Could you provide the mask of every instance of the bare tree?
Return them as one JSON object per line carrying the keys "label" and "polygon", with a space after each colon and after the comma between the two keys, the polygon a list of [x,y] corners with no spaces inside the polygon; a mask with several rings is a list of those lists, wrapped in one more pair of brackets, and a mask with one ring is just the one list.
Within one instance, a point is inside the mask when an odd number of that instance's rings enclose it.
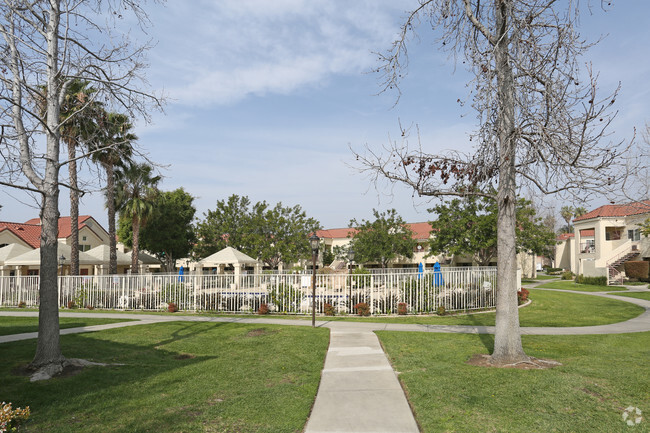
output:
{"label": "bare tree", "polygon": [[[375,182],[405,183],[422,196],[489,196],[498,202],[498,286],[495,342],[491,360],[495,365],[530,361],[521,345],[516,288],[515,204],[517,188],[533,187],[544,194],[567,195],[590,189],[613,194],[620,185],[626,165],[630,163],[629,142],[605,142],[606,132],[616,113],[611,111],[618,89],[604,97],[599,95],[595,76],[589,67],[581,69],[582,55],[591,45],[581,40],[575,28],[579,14],[577,2],[562,3],[551,0],[420,0],[418,7],[408,15],[392,48],[380,56],[383,62],[377,72],[381,73],[384,89],[397,88],[408,64],[407,44],[422,20],[430,24],[439,37],[440,48],[463,60],[473,76],[469,98],[478,118],[478,129],[469,136],[475,146],[473,155],[452,151],[436,155],[425,153],[419,140],[415,149],[409,146],[410,131],[402,129],[402,140],[385,146],[383,151],[372,150],[368,145],[363,152],[355,152],[361,168]],[[496,194],[488,193],[494,187]]]}
{"label": "bare tree", "polygon": [[[39,326],[36,353],[31,365],[40,377],[48,377],[60,371],[67,364],[59,345],[57,279],[57,244],[59,209],[60,170],[68,161],[60,161],[60,141],[63,128],[77,116],[84,116],[84,109],[79,109],[71,116],[61,116],[67,88],[76,80],[88,82],[96,91],[97,98],[131,113],[146,115],[148,109],[159,104],[159,100],[139,89],[146,88],[141,74],[147,45],[133,46],[117,27],[122,14],[133,13],[143,27],[146,23],[146,16],[137,0],[82,1],[54,0],[1,0],[0,4],[1,66],[0,89],[0,125],[2,129],[1,151],[3,158],[2,183],[28,190],[40,197],[41,239],[41,264]],[[45,107],[44,114],[37,106],[43,101]],[[75,160],[89,156],[80,154]]]}

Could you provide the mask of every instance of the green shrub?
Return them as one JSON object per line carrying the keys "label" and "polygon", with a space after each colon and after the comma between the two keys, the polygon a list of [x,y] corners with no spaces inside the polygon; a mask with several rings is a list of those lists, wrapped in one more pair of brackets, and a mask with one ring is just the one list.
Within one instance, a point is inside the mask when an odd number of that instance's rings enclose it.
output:
{"label": "green shrub", "polygon": [[298,309],[297,301],[298,297],[298,293],[290,283],[280,283],[275,287],[273,287],[269,293],[271,301],[276,307],[276,311],[283,312],[296,312]]}
{"label": "green shrub", "polygon": [[561,278],[563,280],[571,280],[574,278],[574,274],[570,271],[566,271],[562,273]]}
{"label": "green shrub", "polygon": [[627,261],[624,265],[626,275],[628,278],[632,278],[640,280],[647,280],[650,276],[650,261]]}
{"label": "green shrub", "polygon": [[546,272],[550,274],[551,273],[561,272],[565,269],[561,268],[554,268],[548,267],[546,270]]}
{"label": "green shrub", "polygon": [[440,305],[437,309],[437,315],[442,316],[444,316],[446,314],[446,310],[444,306],[442,305]]}
{"label": "green shrub", "polygon": [[608,280],[606,276],[598,277],[585,277],[585,276],[581,274],[575,277],[575,283],[579,284],[594,285],[603,286],[607,286],[607,282]]}
{"label": "green shrub", "polygon": [[26,308],[26,304],[25,301],[20,301],[18,305],[18,308]]}

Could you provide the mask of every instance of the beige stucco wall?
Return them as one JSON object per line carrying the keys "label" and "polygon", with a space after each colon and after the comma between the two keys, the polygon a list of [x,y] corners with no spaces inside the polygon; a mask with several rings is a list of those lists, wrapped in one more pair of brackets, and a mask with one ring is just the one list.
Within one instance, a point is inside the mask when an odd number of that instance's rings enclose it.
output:
{"label": "beige stucco wall", "polygon": [[562,241],[556,246],[555,263],[555,267],[561,268],[576,273],[574,258],[575,250],[575,238],[569,238],[569,239]]}
{"label": "beige stucco wall", "polygon": [[0,244],[10,244],[14,243],[22,245],[31,249],[33,249],[33,247],[25,242],[9,230],[3,230],[0,234]]}

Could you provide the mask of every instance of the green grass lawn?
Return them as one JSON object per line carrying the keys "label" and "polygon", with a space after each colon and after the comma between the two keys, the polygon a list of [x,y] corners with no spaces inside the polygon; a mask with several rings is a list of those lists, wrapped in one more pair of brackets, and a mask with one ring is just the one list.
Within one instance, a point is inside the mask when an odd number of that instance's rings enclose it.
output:
{"label": "green grass lawn", "polygon": [[615,292],[611,293],[608,293],[613,295],[629,297],[641,299],[648,300],[650,301],[650,292],[638,292],[624,293]]}
{"label": "green grass lawn", "polygon": [[[530,370],[500,369],[471,366],[465,363],[474,354],[491,352],[493,344],[493,336],[394,332],[380,331],[378,335],[402,382],[423,433],[444,432],[583,432],[587,433],[648,432],[650,408],[650,333],[594,336],[522,336],[524,347],[528,355],[560,361],[564,365],[548,370]],[[629,427],[622,421],[622,413],[627,406],[640,407],[645,418],[637,427]]]}
{"label": "green grass lawn", "polygon": [[539,288],[547,288],[565,290],[592,292],[624,291],[627,290],[625,287],[613,286],[604,286],[585,284],[577,284],[572,281],[553,281],[537,287]]}
{"label": "green grass lawn", "polygon": [[[8,335],[32,332],[38,332],[38,317],[20,317],[0,316],[0,335]],[[59,324],[61,329],[114,323],[132,321],[128,319],[114,319],[92,318],[68,318],[60,317]]]}
{"label": "green grass lawn", "polygon": [[13,402],[14,407],[30,406],[32,415],[25,427],[27,432],[298,432],[303,429],[315,397],[328,344],[328,330],[297,327],[211,323],[171,322],[60,337],[64,355],[101,362],[125,364],[120,366],[86,368],[76,376],[58,378],[45,382],[30,383],[27,377],[12,375],[12,370],[29,362],[34,354],[35,340],[0,345],[0,380],[1,400]]}
{"label": "green grass lawn", "polygon": [[[519,310],[521,326],[588,326],[614,323],[630,319],[637,316],[643,312],[643,308],[626,302],[593,296],[569,293],[530,289],[532,304]],[[440,316],[434,315],[380,316],[361,317],[353,315],[341,315],[332,317],[320,316],[316,320],[341,321],[352,321],[388,323],[492,326],[495,322],[495,312],[486,312],[484,313]],[[263,317],[278,318],[289,320],[307,320],[308,317],[301,315],[273,315]],[[255,315],[229,315],[209,313],[204,312],[197,315],[211,317],[260,317]],[[167,315],[196,315],[197,313],[157,313]],[[82,312],[90,312],[86,310],[75,310]],[[101,312],[95,309],[92,312]]]}
{"label": "green grass lawn", "polygon": [[[645,312],[642,307],[626,302],[593,296],[577,294],[530,289],[530,298],[534,301],[530,305],[519,310],[521,326],[531,327],[548,326],[558,327],[577,326],[588,326],[615,323],[633,318]],[[328,317],[319,317],[318,320],[375,322],[384,323],[394,323],[456,325],[480,325],[490,326],[495,324],[495,312],[490,312],[477,314],[436,316],[411,315],[403,316],[381,316],[361,317],[352,315]],[[272,315],[271,317],[284,317]]]}

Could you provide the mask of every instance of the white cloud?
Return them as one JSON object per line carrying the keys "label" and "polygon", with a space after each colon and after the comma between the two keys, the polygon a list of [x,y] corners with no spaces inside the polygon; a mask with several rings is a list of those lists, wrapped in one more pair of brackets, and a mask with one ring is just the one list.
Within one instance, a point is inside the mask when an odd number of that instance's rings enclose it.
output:
{"label": "white cloud", "polygon": [[160,38],[159,44],[152,52],[152,69],[164,69],[155,79],[157,83],[166,87],[172,98],[183,104],[194,105],[226,104],[236,102],[250,95],[263,95],[269,93],[287,94],[303,87],[321,83],[333,74],[356,74],[369,70],[377,58],[369,51],[374,47],[380,49],[389,45],[395,34],[401,8],[378,6],[373,2],[316,1],[284,0],[271,2],[259,0],[234,0],[222,2],[175,2],[163,11],[165,15],[154,17]]}

